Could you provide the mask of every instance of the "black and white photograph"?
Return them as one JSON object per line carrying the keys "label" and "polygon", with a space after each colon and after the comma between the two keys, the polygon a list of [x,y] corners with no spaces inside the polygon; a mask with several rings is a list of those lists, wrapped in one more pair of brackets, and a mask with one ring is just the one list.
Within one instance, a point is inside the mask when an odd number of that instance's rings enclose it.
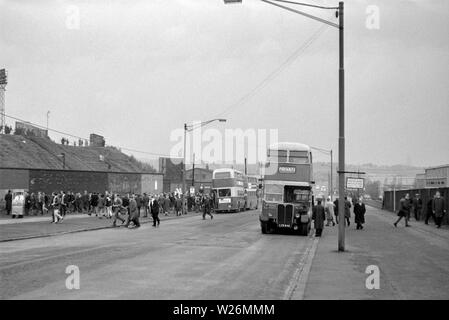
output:
{"label": "black and white photograph", "polygon": [[[306,301],[365,300],[449,300],[449,0],[75,0],[0,0],[0,300],[51,300],[142,301],[168,319],[225,319],[230,317],[287,318],[287,310],[306,309]],[[321,313],[317,304],[312,314]]]}

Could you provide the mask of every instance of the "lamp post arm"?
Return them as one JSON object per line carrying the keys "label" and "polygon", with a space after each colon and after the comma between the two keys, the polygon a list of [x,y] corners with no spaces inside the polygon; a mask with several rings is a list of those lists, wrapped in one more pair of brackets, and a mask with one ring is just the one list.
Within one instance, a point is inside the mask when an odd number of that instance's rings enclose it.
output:
{"label": "lamp post arm", "polygon": [[[330,21],[314,16],[298,10],[282,5],[279,4],[268,0],[261,0],[261,1],[284,9],[298,14],[302,15],[311,19],[316,20],[323,23],[327,24],[336,28],[340,28],[339,24],[334,23]],[[278,0],[274,0],[272,1],[276,1]],[[284,2],[286,1],[282,1],[280,2]]]}

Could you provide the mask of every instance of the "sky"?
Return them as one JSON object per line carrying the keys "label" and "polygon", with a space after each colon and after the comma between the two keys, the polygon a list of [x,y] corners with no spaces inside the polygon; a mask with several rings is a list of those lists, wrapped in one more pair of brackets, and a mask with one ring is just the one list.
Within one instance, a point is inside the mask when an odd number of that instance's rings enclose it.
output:
{"label": "sky", "polygon": [[[0,0],[0,67],[8,70],[6,113],[45,126],[48,111],[50,128],[88,138],[90,133],[104,134],[107,144],[159,154],[169,154],[175,144],[169,137],[186,122],[224,117],[228,122],[211,125],[221,132],[226,129],[278,129],[278,140],[299,142],[334,151],[336,160],[338,155],[338,29],[256,0],[244,0],[242,4],[225,5],[222,0],[98,0],[94,1]],[[381,165],[406,164],[424,167],[449,163],[449,2],[445,0],[355,0],[345,2],[345,114],[346,162],[353,164],[371,163]],[[293,6],[298,9],[336,23],[335,11]],[[309,1],[314,4],[336,6],[337,0]],[[157,156],[133,152],[137,158],[153,158]],[[327,160],[323,153],[314,159]]]}

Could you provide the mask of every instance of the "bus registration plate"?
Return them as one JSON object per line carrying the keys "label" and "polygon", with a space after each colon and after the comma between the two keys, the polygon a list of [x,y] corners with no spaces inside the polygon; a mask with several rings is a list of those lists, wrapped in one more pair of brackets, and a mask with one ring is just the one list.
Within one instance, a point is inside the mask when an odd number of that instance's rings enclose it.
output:
{"label": "bus registration plate", "polygon": [[222,198],[224,199],[219,199],[219,203],[231,203],[231,199],[229,198]]}

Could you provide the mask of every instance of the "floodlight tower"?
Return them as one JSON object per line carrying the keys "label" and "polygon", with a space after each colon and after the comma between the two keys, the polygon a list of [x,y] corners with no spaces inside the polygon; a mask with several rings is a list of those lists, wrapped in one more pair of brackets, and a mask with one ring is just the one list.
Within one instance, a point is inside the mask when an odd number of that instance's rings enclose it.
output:
{"label": "floodlight tower", "polygon": [[5,127],[6,123],[5,118],[5,94],[7,82],[7,73],[5,69],[1,69],[0,72],[0,134],[1,132],[5,133]]}

